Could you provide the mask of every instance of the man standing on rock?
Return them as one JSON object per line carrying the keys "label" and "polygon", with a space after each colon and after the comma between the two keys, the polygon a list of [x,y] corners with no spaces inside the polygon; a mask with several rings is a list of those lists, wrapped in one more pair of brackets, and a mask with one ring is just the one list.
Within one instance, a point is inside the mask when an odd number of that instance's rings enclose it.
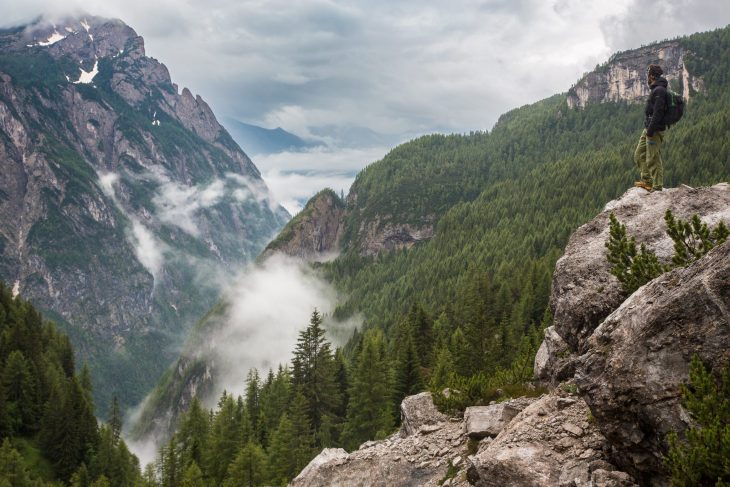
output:
{"label": "man standing on rock", "polygon": [[661,191],[663,187],[663,165],[661,157],[661,147],[666,126],[664,119],[667,108],[667,80],[662,76],[663,70],[659,65],[651,64],[648,68],[648,84],[651,90],[645,109],[645,126],[634,154],[634,160],[640,171],[640,180],[634,185],[649,191]]}

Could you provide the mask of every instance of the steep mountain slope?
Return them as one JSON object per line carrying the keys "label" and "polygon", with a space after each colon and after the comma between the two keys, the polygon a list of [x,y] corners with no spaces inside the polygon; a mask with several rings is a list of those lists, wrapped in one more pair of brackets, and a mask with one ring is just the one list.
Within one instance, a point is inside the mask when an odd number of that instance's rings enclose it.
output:
{"label": "steep mountain slope", "polygon": [[218,122],[206,103],[186,89],[180,93],[163,64],[145,55],[143,39],[121,21],[87,17],[51,24],[43,22],[0,32],[0,160],[3,169],[0,184],[0,277],[62,324],[75,343],[83,361],[89,361],[102,406],[114,392],[128,405],[137,402],[171,360],[176,338],[212,305],[225,271],[252,259],[287,219],[286,211],[274,205],[256,167]]}
{"label": "steep mountain slope", "polygon": [[[295,218],[266,249],[317,260],[311,241],[338,242],[338,258],[314,265],[339,288],[345,298],[335,313],[339,319],[359,314],[365,317],[365,327],[385,328],[391,360],[395,361],[402,346],[402,325],[416,302],[423,306],[433,334],[421,337],[420,365],[425,379],[433,378],[440,366],[462,378],[487,378],[510,368],[515,360],[535,353],[535,331],[551,322],[547,307],[552,271],[571,232],[631,186],[638,175],[631,157],[643,123],[642,106],[629,89],[618,90],[624,98],[613,99],[600,94],[606,87],[590,75],[578,83],[596,96],[581,107],[569,102],[572,92],[554,96],[503,115],[490,133],[426,136],[396,147],[382,160],[369,165],[357,177],[347,197],[345,209],[333,204],[328,215],[315,210]],[[680,45],[683,55],[667,58],[666,70],[680,92],[685,78],[699,89],[688,88],[691,98],[685,118],[668,133],[665,153],[667,186],[712,184],[730,178],[730,146],[714,142],[727,139],[730,128],[730,27],[620,54],[600,70],[649,62],[663,62],[667,46]],[[181,397],[168,393],[170,383],[178,390],[208,390],[200,387],[217,379],[197,374],[187,387],[190,358],[183,357],[169,374],[176,379],[161,385],[157,397],[176,398],[172,404],[156,403],[156,414],[183,409]],[[645,70],[633,69],[631,77],[621,81],[627,86],[645,83]],[[346,349],[350,355],[356,354],[363,335],[357,334]],[[321,194],[309,201],[312,208],[325,209]],[[201,321],[198,330],[219,325],[215,319]],[[192,337],[188,350],[201,349]],[[197,370],[211,370],[196,362]]]}

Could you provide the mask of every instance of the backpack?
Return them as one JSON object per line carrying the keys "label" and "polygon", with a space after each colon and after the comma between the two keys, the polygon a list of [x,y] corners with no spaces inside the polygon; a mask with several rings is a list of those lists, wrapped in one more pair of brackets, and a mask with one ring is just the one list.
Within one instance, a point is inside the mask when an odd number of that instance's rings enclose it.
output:
{"label": "backpack", "polygon": [[667,90],[667,107],[663,121],[668,128],[675,124],[682,118],[684,110],[685,103],[682,96],[680,94]]}

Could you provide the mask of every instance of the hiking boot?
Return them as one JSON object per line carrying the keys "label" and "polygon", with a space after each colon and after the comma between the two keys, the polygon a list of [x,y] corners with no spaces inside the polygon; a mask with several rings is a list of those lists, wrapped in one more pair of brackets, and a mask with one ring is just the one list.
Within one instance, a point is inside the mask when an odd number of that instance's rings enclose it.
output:
{"label": "hiking boot", "polygon": [[638,187],[646,190],[647,191],[652,192],[653,190],[652,186],[649,184],[645,182],[641,181],[637,181],[635,184],[635,187]]}

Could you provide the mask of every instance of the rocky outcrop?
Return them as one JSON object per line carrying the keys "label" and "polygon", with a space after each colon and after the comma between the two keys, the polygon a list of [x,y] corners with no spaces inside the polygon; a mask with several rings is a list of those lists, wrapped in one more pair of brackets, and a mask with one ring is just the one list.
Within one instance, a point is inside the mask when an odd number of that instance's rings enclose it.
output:
{"label": "rocky outcrop", "polygon": [[64,327],[84,362],[90,363],[100,411],[105,411],[112,392],[129,404],[138,402],[174,357],[179,336],[216,301],[220,279],[257,256],[271,234],[284,225],[287,215],[273,204],[256,167],[217,121],[207,104],[184,88],[180,94],[164,65],[145,54],[143,39],[121,21],[90,17],[71,18],[54,24],[40,21],[26,27],[0,31],[0,164],[0,277]]}
{"label": "rocky outcrop", "polygon": [[[290,487],[341,486],[439,486],[466,486],[464,466],[467,453],[467,438],[463,433],[463,424],[459,419],[452,420],[439,413],[434,406],[429,392],[405,398],[401,410],[403,414],[403,424],[408,426],[385,440],[365,442],[359,449],[349,454],[340,449],[325,449],[291,482]],[[449,465],[453,465],[458,472],[453,478],[447,478]]]}
{"label": "rocky outcrop", "polygon": [[667,435],[673,431],[682,434],[694,424],[680,402],[679,386],[688,380],[689,362],[697,354],[705,364],[717,370],[730,359],[730,242],[725,243],[691,265],[663,274],[628,296],[623,292],[619,283],[610,273],[605,247],[608,236],[608,216],[613,212],[637,241],[656,253],[661,261],[668,262],[674,251],[662,216],[669,207],[677,218],[688,220],[696,213],[711,227],[721,221],[730,222],[730,185],[722,183],[711,187],[694,189],[684,186],[653,194],[631,188],[619,199],[608,204],[603,212],[572,235],[564,253],[556,265],[550,302],[554,317],[553,327],[548,328],[535,364],[535,373],[541,379],[553,385],[574,373],[578,391],[590,409],[594,425],[610,445],[609,459],[643,485],[670,485],[663,457],[667,451]]}
{"label": "rocky outcrop", "polygon": [[690,73],[686,67],[685,60],[690,53],[679,40],[656,44],[614,55],[606,64],[598,67],[592,72],[586,75],[568,91],[567,102],[570,108],[583,108],[589,104],[596,103],[625,101],[632,103],[644,103],[649,93],[646,70],[649,64],[659,64],[663,69],[670,86],[677,90],[688,100],[698,91],[704,91],[704,82]]}
{"label": "rocky outcrop", "polygon": [[476,454],[468,458],[467,478],[472,484],[480,487],[525,486],[556,486],[573,487],[604,486],[627,487],[636,485],[628,474],[619,471],[609,460],[609,445],[592,420],[589,410],[581,398],[561,391],[544,396],[520,412],[495,439],[488,438],[482,441]]}
{"label": "rocky outcrop", "polygon": [[411,248],[421,242],[431,239],[434,234],[434,224],[428,221],[418,225],[407,223],[393,223],[384,218],[377,217],[371,220],[362,222],[359,233],[360,245],[360,254],[370,256],[374,256],[382,252]]}
{"label": "rocky outcrop", "polygon": [[294,217],[265,249],[261,257],[265,258],[278,252],[308,260],[323,260],[336,255],[339,250],[339,244],[344,228],[345,204],[334,191],[327,189],[320,192],[309,200],[303,210]]}
{"label": "rocky outcrop", "polygon": [[534,399],[528,398],[519,398],[514,400],[483,406],[474,406],[466,408],[464,414],[464,431],[471,439],[480,439],[486,437],[495,437],[509,424],[516,415],[532,403]]}
{"label": "rocky outcrop", "polygon": [[571,351],[581,354],[588,350],[588,340],[600,323],[627,298],[619,282],[610,272],[610,266],[607,261],[605,243],[608,238],[609,216],[612,211],[626,227],[628,234],[634,236],[638,244],[643,244],[656,253],[660,260],[668,263],[673,253],[673,243],[667,233],[663,217],[667,209],[671,209],[675,217],[687,220],[694,214],[699,214],[704,222],[712,226],[721,221],[730,222],[730,185],[723,183],[712,187],[695,189],[684,186],[652,193],[636,188],[628,190],[621,198],[606,205],[604,211],[592,220],[578,229],[570,238],[563,256],[558,260],[553,277],[550,304],[554,319],[554,330],[569,346]]}
{"label": "rocky outcrop", "polygon": [[648,485],[668,485],[667,473],[662,456],[667,450],[667,436],[671,431],[682,433],[692,426],[692,421],[680,404],[679,385],[687,381],[690,361],[695,354],[710,368],[717,371],[730,362],[730,242],[726,242],[687,268],[677,269],[654,280],[633,294],[597,328],[589,340],[587,352],[579,358],[576,380],[601,429],[614,446],[614,456],[621,466]]}

